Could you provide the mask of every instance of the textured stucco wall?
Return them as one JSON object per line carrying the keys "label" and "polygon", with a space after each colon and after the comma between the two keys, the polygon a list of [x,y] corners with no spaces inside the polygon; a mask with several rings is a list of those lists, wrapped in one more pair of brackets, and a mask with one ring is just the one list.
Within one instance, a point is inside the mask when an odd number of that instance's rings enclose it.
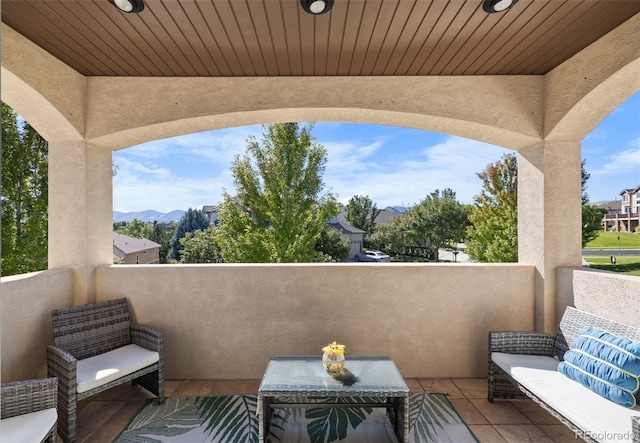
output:
{"label": "textured stucco wall", "polygon": [[401,265],[391,264],[246,265],[123,265],[99,267],[97,271],[98,300],[128,297],[137,321],[159,328],[165,336],[167,377],[199,379],[220,378],[260,378],[271,355],[319,355],[321,347],[334,340],[345,343],[349,355],[389,355],[394,359],[403,375],[409,377],[473,377],[486,375],[488,330],[531,330],[533,326],[533,267],[513,264],[495,265],[432,264],[426,265]]}
{"label": "textured stucco wall", "polygon": [[1,374],[2,382],[39,378],[46,376],[46,347],[53,343],[53,332],[51,316],[51,310],[73,305],[73,270],[50,270],[2,278],[0,290],[2,294],[1,301]]}
{"label": "textured stucco wall", "polygon": [[640,327],[640,277],[627,275],[605,271],[596,270],[585,267],[562,267],[557,269],[558,290],[557,309],[560,316],[564,312],[565,306],[574,306],[579,309],[624,323]]}

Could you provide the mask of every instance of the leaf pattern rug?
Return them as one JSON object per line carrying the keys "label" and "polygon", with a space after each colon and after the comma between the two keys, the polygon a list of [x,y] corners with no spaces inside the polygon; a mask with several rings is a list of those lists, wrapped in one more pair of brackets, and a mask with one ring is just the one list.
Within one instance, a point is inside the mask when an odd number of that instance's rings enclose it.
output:
{"label": "leaf pattern rug", "polygon": [[[167,398],[165,404],[158,406],[150,402],[138,414],[113,443],[258,443],[257,395],[234,395],[229,396]],[[357,443],[373,442],[378,443],[397,441],[385,412],[384,408],[317,408],[301,409],[275,409],[269,436],[269,443],[322,443],[335,441]],[[410,395],[410,441],[414,443],[436,442],[441,443],[471,443],[479,441],[469,429],[452,405],[446,394],[416,393]],[[355,400],[337,398],[337,402]]]}

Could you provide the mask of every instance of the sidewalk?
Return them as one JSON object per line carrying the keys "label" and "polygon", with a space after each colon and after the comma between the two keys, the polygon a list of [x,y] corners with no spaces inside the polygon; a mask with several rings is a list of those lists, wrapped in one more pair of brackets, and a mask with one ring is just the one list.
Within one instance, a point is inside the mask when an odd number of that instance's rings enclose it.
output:
{"label": "sidewalk", "polygon": [[456,255],[452,254],[455,251],[441,248],[438,251],[438,257],[440,261],[463,262],[469,262],[469,256],[465,252],[465,245],[461,243],[457,247],[458,254]]}

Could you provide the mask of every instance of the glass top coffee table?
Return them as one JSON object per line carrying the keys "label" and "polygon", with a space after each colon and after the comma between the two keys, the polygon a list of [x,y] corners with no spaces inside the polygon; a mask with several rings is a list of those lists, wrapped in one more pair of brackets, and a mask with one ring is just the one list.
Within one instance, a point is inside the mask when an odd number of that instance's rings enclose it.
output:
{"label": "glass top coffee table", "polygon": [[[259,422],[259,438],[261,442],[266,442],[274,408],[304,408],[315,407],[332,408],[339,407],[344,408],[385,407],[392,426],[399,442],[408,442],[409,428],[409,389],[392,360],[388,357],[347,357],[345,368],[359,379],[353,384],[349,385],[338,380],[325,370],[321,357],[281,356],[271,358],[261,383],[258,394]],[[353,399],[353,402],[343,401],[336,403],[336,397],[343,399]]]}

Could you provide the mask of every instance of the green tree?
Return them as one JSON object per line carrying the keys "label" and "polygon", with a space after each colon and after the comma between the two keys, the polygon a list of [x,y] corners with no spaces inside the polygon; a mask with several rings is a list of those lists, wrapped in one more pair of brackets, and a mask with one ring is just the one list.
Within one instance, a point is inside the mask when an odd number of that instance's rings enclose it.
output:
{"label": "green tree", "polygon": [[433,251],[436,258],[438,249],[453,243],[457,244],[465,238],[466,229],[469,224],[468,218],[470,210],[468,206],[464,205],[456,200],[456,193],[452,190],[446,187],[442,192],[437,189],[406,213],[404,222],[407,230],[407,239],[412,246],[429,246]]}
{"label": "green tree", "polygon": [[176,224],[172,223],[167,225],[154,221],[151,233],[148,238],[150,240],[160,245],[159,252],[159,262],[165,265],[168,261],[168,257],[170,249],[169,243],[171,238],[176,229]]}
{"label": "green tree", "polygon": [[209,228],[205,230],[197,230],[194,232],[187,232],[184,237],[180,239],[180,243],[184,248],[179,251],[181,263],[222,263],[222,255],[213,235],[215,228]]}
{"label": "green tree", "polygon": [[517,157],[513,154],[505,154],[500,161],[488,165],[485,170],[477,174],[482,182],[482,190],[480,194],[474,197],[475,205],[469,217],[472,225],[468,227],[467,232],[466,252],[473,261],[480,262],[517,262],[518,258],[517,217]]}
{"label": "green tree", "polygon": [[176,229],[169,243],[171,249],[168,257],[168,261],[180,261],[180,251],[184,248],[180,241],[186,234],[190,232],[192,233],[198,230],[206,230],[209,226],[209,221],[206,215],[201,210],[189,208],[183,215],[177,224]]}
{"label": "green tree", "polygon": [[586,189],[590,175],[585,169],[586,162],[584,159],[581,164],[581,178],[582,200],[582,247],[584,248],[587,244],[598,236],[602,229],[602,221],[605,214],[606,214],[606,210],[597,206],[589,204],[589,198]]}
{"label": "green tree", "polygon": [[16,113],[7,105],[2,102],[2,151],[1,206],[2,210],[1,225],[1,246],[2,250],[1,271],[3,276],[23,273],[47,269],[48,247],[48,143],[27,123],[22,121]]}
{"label": "green tree", "polygon": [[324,187],[322,177],[327,159],[326,149],[314,141],[310,133],[311,125],[301,127],[296,123],[266,125],[261,144],[253,137],[248,139],[247,152],[242,156],[236,156],[232,168],[237,199],[226,193],[219,212],[219,225],[215,235],[225,262],[311,262],[314,256],[314,246],[329,219],[338,213],[338,204],[331,194],[321,194]]}
{"label": "green tree", "polygon": [[355,227],[365,231],[369,234],[372,233],[375,227],[375,220],[381,211],[377,209],[376,204],[367,196],[356,195],[351,198],[346,206],[346,219]]}
{"label": "green tree", "polygon": [[404,251],[405,247],[410,244],[407,233],[408,233],[407,219],[406,216],[394,218],[376,226],[376,228],[372,234],[368,236],[368,243],[371,248],[381,250],[390,253],[400,254]]}
{"label": "green tree", "polygon": [[339,231],[329,226],[325,226],[325,229],[320,234],[314,248],[317,254],[315,261],[334,262],[344,261],[349,256],[350,248],[349,241],[343,240]]}
{"label": "green tree", "polygon": [[138,219],[134,219],[133,221],[124,223],[124,225],[117,228],[116,231],[121,234],[136,238],[143,238],[150,239],[153,229],[151,225],[142,221]]}

